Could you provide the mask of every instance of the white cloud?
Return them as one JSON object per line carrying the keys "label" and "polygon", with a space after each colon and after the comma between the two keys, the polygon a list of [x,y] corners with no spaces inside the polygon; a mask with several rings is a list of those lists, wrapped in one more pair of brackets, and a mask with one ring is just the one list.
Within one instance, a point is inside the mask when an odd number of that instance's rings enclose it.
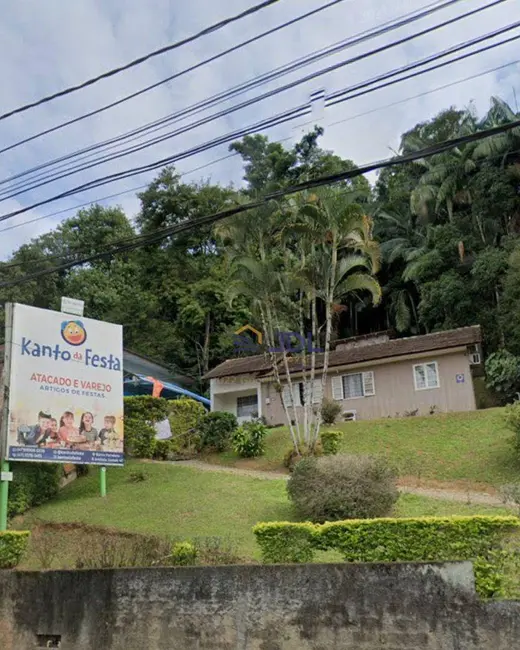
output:
{"label": "white cloud", "polygon": [[[184,37],[253,4],[253,0],[227,0],[226,4],[200,0],[182,3],[165,0],[129,0],[122,5],[114,0],[76,0],[72,3],[29,1],[5,6],[0,27],[0,75],[3,80],[2,112],[124,63],[151,50]],[[418,8],[416,0],[398,0],[393,3],[346,0],[335,7],[247,47],[127,103],[4,154],[0,154],[0,179],[149,122],[337,41]],[[486,110],[491,94],[498,94],[513,102],[512,88],[519,85],[520,70],[518,66],[350,120],[349,118],[516,59],[514,42],[437,71],[345,103],[326,111],[323,122],[327,130],[322,145],[361,164],[388,156],[390,147],[397,148],[400,133],[450,105],[467,106],[472,99],[480,112]],[[346,87],[510,23],[512,0],[434,33],[365,60],[151,148],[64,179],[0,203],[0,216],[20,206],[28,205],[105,174],[147,164],[307,101],[310,93],[323,86],[327,92]],[[4,146],[111,101],[157,81],[279,23],[323,4],[323,0],[282,0],[277,5],[211,35],[81,91],[0,122],[0,143]],[[469,0],[402,29],[332,57],[270,85],[272,89],[311,71],[316,70],[485,4],[484,0]],[[0,229],[143,184],[154,178],[151,172],[49,204],[0,225]],[[0,257],[58,222],[68,214],[0,233]],[[238,159],[229,159],[190,176],[209,178],[215,182],[239,184],[242,174]],[[182,161],[177,167],[182,173],[226,155],[225,145]],[[267,132],[275,140],[299,136],[298,124],[288,124]],[[130,194],[107,202],[122,205],[131,216],[138,208],[138,201]],[[255,90],[245,96],[252,97],[263,91]]]}

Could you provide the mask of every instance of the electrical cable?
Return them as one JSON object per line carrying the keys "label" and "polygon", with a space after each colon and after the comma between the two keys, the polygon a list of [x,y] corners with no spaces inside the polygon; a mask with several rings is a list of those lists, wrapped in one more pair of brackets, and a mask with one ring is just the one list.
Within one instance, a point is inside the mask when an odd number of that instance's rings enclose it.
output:
{"label": "electrical cable", "polygon": [[515,121],[478,132],[458,137],[399,156],[371,163],[346,171],[324,176],[271,192],[258,200],[223,210],[219,212],[196,219],[188,219],[183,223],[151,233],[135,237],[134,243],[126,243],[108,252],[98,253],[33,273],[14,280],[0,283],[1,288],[18,285],[49,274],[91,262],[98,259],[134,249],[142,246],[146,246],[168,237],[201,225],[206,225],[262,206],[270,202],[291,194],[351,179],[379,169],[406,164],[421,159],[430,157],[456,147],[485,139],[520,127],[520,119]]}
{"label": "electrical cable", "polygon": [[[495,37],[520,26],[520,20],[505,27],[448,49],[369,80],[332,94],[325,102],[326,107],[340,103],[415,77],[508,43],[518,39],[520,35],[515,36],[479,49],[443,63],[380,85],[370,89],[366,87],[380,81],[391,78],[418,67]],[[103,160],[94,162],[71,169],[64,173],[39,182],[0,198],[0,202],[87,169],[120,158],[186,132],[215,119],[215,115],[211,115],[196,123],[182,128],[172,133],[164,135],[150,142],[133,147],[130,151],[104,156]],[[249,130],[237,132],[223,136],[186,152],[165,159],[158,164],[169,164],[209,149],[248,133],[257,132],[259,127],[256,125]],[[298,106],[290,111],[279,115],[261,123],[264,128],[271,128],[286,121],[298,118],[310,112],[311,108],[308,104]],[[122,178],[150,169],[146,167],[135,170],[126,170],[108,178]],[[366,88],[361,92],[345,97],[346,93]],[[219,117],[237,107],[232,107],[218,114]],[[11,214],[0,217],[0,221],[15,215]],[[43,203],[38,203],[25,210],[45,204],[48,200]],[[86,187],[90,187],[98,180],[93,180]],[[58,198],[70,195],[66,193]],[[80,189],[86,189],[85,185]]]}
{"label": "electrical cable", "polygon": [[114,68],[81,83],[44,97],[39,100],[18,107],[0,115],[0,121],[12,116],[26,111],[35,107],[72,93],[92,85],[102,80],[113,76],[131,68],[142,64],[152,58],[183,46],[221,29],[228,25],[254,14],[272,5],[276,4],[280,0],[264,0],[264,1],[238,14],[220,21],[206,28],[195,34],[169,45],[158,49],[136,59],[124,65]]}
{"label": "electrical cable", "polygon": [[[367,115],[386,110],[393,107],[440,91],[504,69],[520,63],[520,59],[518,59],[486,70],[414,95],[382,106],[338,120],[329,124],[328,128],[351,121]],[[124,191],[106,196],[93,199],[82,204],[45,215],[0,229],[0,233],[5,232],[66,213],[110,199],[133,193],[141,189],[147,188],[149,184],[143,184]],[[227,159],[236,157],[239,153],[233,153],[209,162],[197,168],[188,171],[179,175],[182,177]],[[312,124],[315,120],[311,120],[299,126],[306,126]],[[280,143],[291,138],[286,138],[275,142]]]}
{"label": "electrical cable", "polygon": [[[200,62],[162,80],[104,106],[40,132],[10,145],[0,150],[0,154],[8,151],[43,136],[119,105],[161,85],[167,83],[199,68],[241,48],[263,38],[332,6],[344,0],[335,0],[317,9],[302,15],[273,28]],[[461,0],[451,0],[447,2],[443,2],[439,5],[438,1],[426,6],[421,13],[420,18]],[[155,126],[163,121],[167,122],[176,117],[175,113],[149,123],[140,128],[122,135],[132,135],[142,129],[147,129]],[[401,17],[402,19],[413,16],[417,10]],[[342,40],[332,46],[340,48]],[[374,30],[367,30],[357,35],[360,36]],[[393,21],[389,21],[379,26],[391,25]],[[101,146],[113,140],[109,140],[94,146]],[[91,146],[79,152],[89,151]],[[324,53],[321,58],[328,55]],[[275,69],[273,73],[282,68]],[[430,9],[438,6],[438,8]]]}

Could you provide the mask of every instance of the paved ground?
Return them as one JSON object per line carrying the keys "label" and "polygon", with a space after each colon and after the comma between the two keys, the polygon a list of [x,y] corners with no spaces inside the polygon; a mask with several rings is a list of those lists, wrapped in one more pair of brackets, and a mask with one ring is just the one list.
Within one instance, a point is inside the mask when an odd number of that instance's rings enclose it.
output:
{"label": "paved ground", "polygon": [[[471,504],[478,504],[496,506],[504,506],[503,501],[498,497],[483,492],[471,491],[458,491],[450,489],[440,489],[400,486],[399,490],[404,493],[415,494],[421,496]],[[203,471],[222,472],[232,474],[252,477],[265,480],[288,480],[288,475],[278,473],[274,472],[262,471],[209,464],[198,460],[189,460],[185,461],[172,461],[173,464],[192,467]],[[152,462],[169,462],[167,461],[149,461]]]}

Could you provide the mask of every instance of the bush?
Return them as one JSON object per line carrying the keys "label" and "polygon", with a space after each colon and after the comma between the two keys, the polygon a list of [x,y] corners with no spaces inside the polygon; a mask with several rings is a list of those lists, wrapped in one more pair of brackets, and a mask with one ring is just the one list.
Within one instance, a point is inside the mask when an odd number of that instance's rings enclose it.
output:
{"label": "bush", "polygon": [[487,386],[493,390],[501,396],[503,402],[515,397],[516,392],[520,390],[520,359],[506,350],[502,349],[490,355],[486,361],[485,368],[487,382]]}
{"label": "bush", "polygon": [[265,448],[265,438],[267,434],[267,427],[260,422],[256,421],[246,422],[235,430],[232,439],[233,449],[239,456],[248,458],[263,455]]}
{"label": "bush", "polygon": [[173,566],[188,566],[196,564],[197,556],[197,550],[194,545],[189,542],[178,542],[173,545],[170,559]]}
{"label": "bush", "polygon": [[274,522],[272,523],[259,523],[253,529],[257,541],[261,549],[263,562],[268,563],[310,563],[313,559],[315,549],[320,546],[317,537],[319,533],[319,526],[309,523],[302,524],[289,522]]}
{"label": "bush", "polygon": [[217,411],[209,413],[202,419],[199,430],[201,437],[202,446],[216,449],[218,451],[223,451],[228,448],[233,434],[238,427],[238,423],[234,414],[230,413]]}
{"label": "bush", "polygon": [[336,402],[329,400],[325,399],[322,404],[321,411],[321,418],[324,424],[329,425],[334,424],[341,411],[341,405]]}
{"label": "bush", "polygon": [[501,569],[504,554],[499,547],[506,541],[508,534],[520,528],[520,520],[514,517],[499,517],[476,516],[472,517],[427,517],[423,518],[355,520],[326,523],[322,525],[307,523],[260,523],[252,530],[261,549],[263,562],[310,562],[313,558],[313,552],[319,550],[339,550],[347,562],[393,562],[474,560],[477,591],[483,596],[490,597],[500,592],[505,576]]}
{"label": "bush", "polygon": [[28,531],[6,531],[4,532],[0,532],[0,569],[12,568],[18,565],[27,548],[30,534]]}
{"label": "bush", "polygon": [[201,438],[199,430],[201,423],[206,416],[207,412],[203,405],[195,400],[187,398],[170,401],[169,414],[169,419],[172,436],[170,443],[170,448],[171,452],[183,455],[195,455],[201,448]]}
{"label": "bush", "polygon": [[13,473],[13,480],[9,487],[8,515],[10,518],[23,513],[31,507],[40,505],[51,499],[58,493],[62,474],[62,465],[47,463],[15,463],[11,465]]}
{"label": "bush", "polygon": [[125,450],[127,454],[140,458],[150,458],[154,456],[156,445],[156,433],[154,424],[163,420],[168,416],[169,403],[166,399],[147,396],[133,396],[124,398],[125,432]]}
{"label": "bush", "polygon": [[399,495],[396,486],[396,475],[384,459],[361,456],[343,456],[339,455],[304,459],[296,465],[287,486],[289,495],[301,517],[316,522],[354,518],[380,517],[389,514]]}
{"label": "bush", "polygon": [[338,453],[341,439],[343,435],[343,432],[338,430],[325,430],[320,433],[320,436],[324,455],[335,455]]}

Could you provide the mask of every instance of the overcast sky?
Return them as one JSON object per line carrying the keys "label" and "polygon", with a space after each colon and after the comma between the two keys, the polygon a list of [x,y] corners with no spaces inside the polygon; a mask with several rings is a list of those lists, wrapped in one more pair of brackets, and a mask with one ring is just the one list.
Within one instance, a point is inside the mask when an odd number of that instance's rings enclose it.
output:
{"label": "overcast sky", "polygon": [[[125,63],[141,55],[189,35],[255,4],[254,0],[125,0],[74,0],[70,3],[57,0],[23,0],[3,4],[0,37],[1,113]],[[344,0],[336,6],[113,109],[0,155],[0,180],[60,156],[143,125],[357,33],[431,4],[433,0]],[[520,69],[518,65],[388,108],[390,104],[517,59],[518,41],[455,64],[313,115],[327,129],[321,145],[359,164],[386,157],[399,145],[399,134],[451,105],[466,107],[473,101],[480,115],[488,108],[491,95],[499,95],[515,107],[515,90],[520,101]],[[52,196],[93,179],[170,156],[308,101],[311,93],[321,88],[330,93],[507,25],[518,17],[519,0],[507,0],[498,6],[399,47],[344,68],[143,151],[90,169],[0,203],[1,215]],[[0,122],[0,148],[112,101],[181,70],[261,32],[324,4],[327,0],[282,0],[276,5],[199,40],[93,86]],[[42,206],[0,224],[0,258],[5,258],[12,250],[73,214],[75,206],[148,183],[157,172],[149,172]],[[453,7],[394,32],[345,51],[201,114],[205,116],[319,69],[489,3],[490,0],[462,0]],[[242,173],[239,159],[234,157],[185,176],[186,180],[210,179],[215,182],[240,185]],[[182,174],[227,155],[227,144],[181,161],[177,167]],[[301,120],[266,131],[270,138],[290,143],[302,136]],[[131,218],[140,209],[134,191],[119,197],[101,203],[121,205]],[[66,209],[71,211],[2,232],[5,228]],[[182,121],[182,126],[202,115]]]}

